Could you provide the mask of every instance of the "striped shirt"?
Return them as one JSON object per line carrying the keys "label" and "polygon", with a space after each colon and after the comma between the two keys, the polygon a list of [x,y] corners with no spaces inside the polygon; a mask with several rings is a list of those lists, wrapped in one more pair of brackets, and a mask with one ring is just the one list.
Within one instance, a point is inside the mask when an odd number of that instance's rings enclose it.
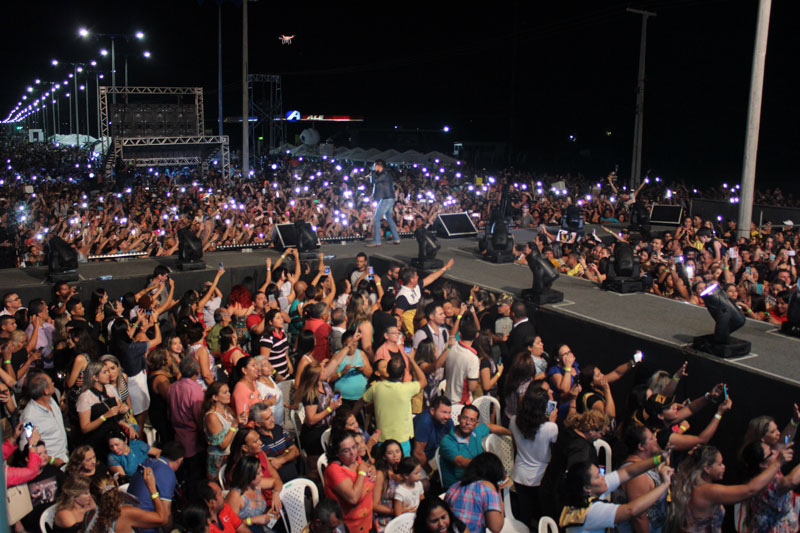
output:
{"label": "striped shirt", "polygon": [[274,370],[284,378],[289,378],[288,354],[289,346],[289,337],[282,331],[276,333],[274,329],[262,335],[258,346],[270,349],[269,360]]}

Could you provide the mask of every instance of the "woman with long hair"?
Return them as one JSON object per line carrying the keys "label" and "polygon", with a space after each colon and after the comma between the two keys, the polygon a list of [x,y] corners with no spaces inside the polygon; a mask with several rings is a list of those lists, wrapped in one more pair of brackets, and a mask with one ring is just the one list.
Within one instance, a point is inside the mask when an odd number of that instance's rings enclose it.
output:
{"label": "woman with long hair", "polygon": [[[146,355],[148,351],[158,346],[162,341],[157,314],[147,314],[140,309],[137,322],[132,325],[124,318],[119,318],[113,321],[111,332],[110,352],[119,358],[122,367],[129,379],[128,389],[130,394],[133,413],[137,420],[139,427],[143,427],[146,420],[150,402],[147,386],[146,367]],[[154,328],[155,334],[153,339],[149,339],[146,332],[150,327]]]}
{"label": "woman with long hair", "polygon": [[200,364],[200,375],[197,380],[198,384],[205,390],[216,378],[216,368],[214,358],[210,353],[205,345],[204,340],[205,331],[202,322],[193,321],[186,325],[183,336],[186,346],[185,351],[187,357],[191,357],[197,360]]}
{"label": "woman with long hair", "polygon": [[373,495],[373,510],[375,517],[375,527],[378,532],[382,533],[388,524],[395,516],[393,506],[395,490],[401,480],[397,475],[397,466],[403,458],[403,452],[399,442],[393,439],[388,439],[382,442],[377,453],[375,462],[376,472],[375,485]]}
{"label": "woman with long hair", "polygon": [[721,532],[725,511],[724,505],[731,505],[755,496],[771,482],[783,465],[791,460],[793,453],[790,447],[782,448],[779,453],[771,455],[761,472],[745,484],[735,485],[724,485],[720,483],[725,475],[725,467],[721,453],[715,447],[706,445],[697,449],[681,462],[674,480],[674,485],[671,492],[672,506],[668,522],[668,530]]}
{"label": "woman with long hair", "polygon": [[297,357],[297,361],[294,386],[295,390],[300,386],[303,373],[306,367],[316,361],[313,355],[313,350],[315,346],[315,335],[313,331],[309,330],[301,330],[297,336],[297,347],[296,351]]}
{"label": "woman with long hair", "polygon": [[156,457],[160,457],[161,449],[150,447],[147,443],[141,440],[131,440],[122,430],[110,432],[107,436],[109,450],[108,459],[109,470],[114,474],[124,477],[131,477],[136,473],[137,469],[149,456]]}
{"label": "woman with long hair", "polygon": [[539,492],[541,483],[551,456],[551,447],[558,437],[558,427],[555,423],[556,414],[553,403],[548,415],[548,405],[552,398],[548,387],[544,381],[536,381],[529,386],[519,406],[517,415],[511,418],[509,428],[513,434],[516,445],[516,455],[512,476],[515,486],[515,516],[526,525],[530,525],[532,520],[537,520],[543,514]]}
{"label": "woman with long hair", "polygon": [[742,459],[741,451],[754,442],[761,442],[769,446],[774,452],[785,446],[785,442],[794,441],[798,425],[800,424],[800,409],[797,404],[793,404],[793,415],[791,421],[785,425],[784,429],[781,431],[774,419],[770,416],[761,416],[751,419],[748,425],[740,451],[739,458]]}
{"label": "woman with long hair", "polygon": [[493,533],[498,533],[502,527],[505,519],[501,485],[506,476],[503,466],[499,458],[491,453],[485,452],[474,457],[466,468],[460,481],[449,488],[446,493],[444,499],[451,507],[456,517],[463,521],[468,531],[475,531],[482,532],[488,529]]}
{"label": "woman with long hair", "polygon": [[299,435],[302,447],[308,456],[309,466],[308,472],[313,473],[316,469],[316,460],[323,452],[321,441],[322,433],[329,427],[332,414],[341,404],[341,398],[335,400],[333,391],[326,379],[322,379],[323,369],[318,362],[315,361],[304,369],[300,384],[296,390],[293,403],[298,405],[302,402],[305,413],[305,417]]}
{"label": "woman with long hair", "polygon": [[237,334],[239,346],[246,346],[250,341],[250,333],[246,323],[247,316],[253,312],[253,302],[251,293],[246,286],[240,284],[232,287],[229,296],[229,308],[232,314],[232,325]]}
{"label": "woman with long hair", "polygon": [[214,381],[206,391],[203,404],[204,420],[204,429],[208,443],[207,454],[207,477],[212,480],[217,478],[220,469],[227,459],[230,452],[230,446],[238,428],[237,419],[231,407],[231,395],[229,387],[226,383],[219,381]]}
{"label": "woman with long hair", "polygon": [[85,369],[90,362],[97,360],[97,344],[85,328],[80,327],[70,329],[67,334],[67,343],[72,354],[72,359],[67,368],[71,370],[64,383],[68,409],[67,414],[68,419],[74,430],[79,430],[79,421],[76,409],[78,397],[82,391]]}
{"label": "woman with long hair", "polygon": [[495,361],[492,355],[492,338],[491,334],[484,332],[480,332],[473,343],[473,349],[475,349],[478,355],[480,363],[479,378],[481,388],[484,394],[495,398],[499,398],[498,386],[498,382],[504,370],[504,365]]}
{"label": "woman with long hair", "polygon": [[360,293],[353,293],[347,305],[346,312],[346,316],[347,330],[361,333],[359,347],[371,360],[374,356],[373,343],[374,330],[370,320],[371,312],[369,299]]}
{"label": "woman with long hair", "polygon": [[283,487],[279,474],[267,457],[262,448],[262,443],[258,431],[245,427],[239,427],[230,446],[230,453],[226,465],[226,477],[230,480],[237,463],[245,457],[255,458],[260,465],[262,478],[260,484],[264,497],[273,509],[280,511],[281,506],[280,493]]}
{"label": "woman with long hair", "polygon": [[244,456],[235,464],[230,476],[230,490],[226,498],[226,502],[234,513],[248,526],[251,533],[267,533],[271,531],[266,525],[271,519],[279,517],[269,506],[269,502],[265,499],[261,489],[262,471],[258,459],[250,456]]}
{"label": "woman with long hair", "polygon": [[[579,462],[571,466],[563,477],[561,489],[565,506],[560,514],[559,525],[572,533],[600,531],[630,520],[648,509],[666,493],[673,475],[673,471],[660,454],[631,464],[604,475],[594,464],[587,462]],[[658,472],[662,482],[650,491],[626,504],[609,503],[599,499],[602,495],[616,491],[618,487],[655,466],[659,467]]]}
{"label": "woman with long hair", "polygon": [[326,497],[334,499],[342,509],[344,517],[344,522],[350,533],[367,533],[373,528],[373,494],[376,477],[376,471],[373,465],[365,464],[358,455],[357,447],[355,441],[356,433],[348,430],[332,432],[329,446],[327,450],[328,465],[324,473],[324,487]]}
{"label": "woman with long hair", "polygon": [[[779,470],[764,489],[747,501],[741,514],[742,523],[737,524],[737,532],[782,533],[795,532],[799,530],[798,518],[793,506],[793,491],[800,483],[800,465],[796,465],[788,475],[784,476]],[[764,442],[754,441],[742,449],[741,456],[748,477],[755,477],[764,470],[777,452]]]}
{"label": "woman with long hair", "polygon": [[462,533],[466,532],[464,524],[455,516],[447,503],[443,500],[436,496],[428,496],[421,502],[416,514],[415,520],[413,526],[413,533]]}
{"label": "woman with long hair", "polygon": [[603,412],[613,421],[616,416],[616,408],[613,396],[611,393],[609,381],[597,365],[590,364],[581,369],[579,376],[579,383],[581,387],[581,392],[576,403],[576,409],[579,414],[587,410],[594,409]]}
{"label": "woman with long hair", "polygon": [[58,497],[56,501],[56,512],[52,529],[53,533],[77,533],[83,531],[85,514],[97,507],[90,493],[90,478],[80,475],[69,475],[60,488]]}
{"label": "woman with long hair", "polygon": [[238,360],[233,374],[230,381],[233,385],[232,402],[239,421],[240,425],[246,425],[248,421],[248,416],[249,410],[252,405],[261,401],[256,383],[260,373],[259,365],[253,357],[247,356]]}
{"label": "woman with long hair", "polygon": [[164,337],[161,345],[167,352],[168,357],[173,365],[177,369],[183,356],[184,350],[183,344],[179,336],[173,334]]}
{"label": "woman with long hair", "polygon": [[[121,403],[127,406],[128,411],[132,411],[132,404],[130,396],[129,382],[129,378],[121,369],[120,361],[113,354],[105,354],[100,358],[100,362],[104,363],[109,370],[111,383],[116,389]],[[138,422],[130,416],[126,416],[127,420],[139,430]]]}
{"label": "woman with long hair", "polygon": [[147,511],[132,505],[124,505],[124,494],[119,490],[116,480],[111,476],[102,476],[93,478],[90,489],[91,493],[97,505],[97,509],[90,515],[85,531],[89,533],[132,533],[134,528],[157,528],[167,524],[169,517],[169,512],[162,502],[157,491],[155,477],[151,468],[144,466],[143,477],[145,484],[151,495],[155,511]]}
{"label": "woman with long hair", "polygon": [[124,415],[127,411],[127,406],[121,403],[118,397],[116,389],[111,384],[111,377],[109,369],[104,363],[97,361],[89,364],[86,368],[82,392],[77,401],[76,409],[78,413],[80,428],[84,436],[85,441],[93,446],[97,450],[106,450],[104,439],[106,433],[119,427],[135,435],[136,431],[125,419]]}
{"label": "woman with long hair", "polygon": [[520,353],[514,360],[506,378],[503,388],[503,394],[505,401],[504,415],[509,419],[516,416],[520,400],[524,395],[527,389],[534,379],[535,375],[535,367],[533,359]]}
{"label": "woman with long hair", "polygon": [[163,345],[149,353],[147,358],[148,368],[148,387],[151,400],[150,422],[158,433],[160,441],[164,443],[172,441],[174,437],[174,432],[167,415],[168,411],[168,394],[169,386],[178,379],[179,371],[168,351]]}
{"label": "woman with long hair", "polygon": [[221,329],[219,338],[220,348],[220,361],[226,372],[230,375],[239,359],[249,355],[241,349],[238,343],[238,336],[232,326],[226,326]]}

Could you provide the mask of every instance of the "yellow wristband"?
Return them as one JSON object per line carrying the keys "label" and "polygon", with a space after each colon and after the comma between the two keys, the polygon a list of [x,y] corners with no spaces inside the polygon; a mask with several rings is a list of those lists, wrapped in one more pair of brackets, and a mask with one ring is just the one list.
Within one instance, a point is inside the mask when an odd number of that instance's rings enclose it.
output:
{"label": "yellow wristband", "polygon": [[661,455],[658,455],[653,458],[653,462],[655,466],[657,466],[661,464],[662,460],[663,460]]}
{"label": "yellow wristband", "polygon": [[358,475],[368,476],[366,475],[368,474],[364,471],[358,471]]}
{"label": "yellow wristband", "polygon": [[794,419],[792,419],[791,421],[790,419],[790,423],[793,427],[797,427],[798,425],[798,423],[794,421]]}
{"label": "yellow wristband", "polygon": [[11,364],[11,360],[4,360],[4,364]]}
{"label": "yellow wristband", "polygon": [[228,431],[234,433],[235,433],[239,430],[235,427],[230,427]]}
{"label": "yellow wristband", "polygon": [[325,408],[327,409],[326,410],[330,413],[332,413],[332,410],[330,406],[329,406]]}
{"label": "yellow wristband", "polygon": [[246,525],[250,526],[252,525],[252,521],[250,517],[249,517],[245,519],[245,521]]}
{"label": "yellow wristband", "polygon": [[462,316],[460,313],[458,316],[457,314],[457,318],[459,321],[462,317]]}
{"label": "yellow wristband", "polygon": [[101,415],[100,418],[103,422],[106,422],[107,420],[105,416],[103,415]]}
{"label": "yellow wristband", "polygon": [[714,416],[715,419],[720,420],[722,419],[722,415],[720,413],[716,413]]}
{"label": "yellow wristband", "polygon": [[151,499],[155,500],[156,499],[160,498],[160,496],[158,492],[154,492],[156,493],[151,494]]}

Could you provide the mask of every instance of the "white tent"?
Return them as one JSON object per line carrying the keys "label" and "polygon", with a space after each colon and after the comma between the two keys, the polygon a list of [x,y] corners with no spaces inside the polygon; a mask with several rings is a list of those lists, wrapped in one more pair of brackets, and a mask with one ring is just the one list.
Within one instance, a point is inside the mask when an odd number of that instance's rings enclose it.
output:
{"label": "white tent", "polygon": [[[427,162],[434,164],[455,164],[457,160],[456,159],[441,152],[437,151],[432,151],[425,155]],[[439,162],[435,163],[438,158]]]}
{"label": "white tent", "polygon": [[367,160],[373,162],[379,159],[386,161],[395,156],[401,153],[394,149],[388,149],[390,150],[383,151],[369,157]]}
{"label": "white tent", "polygon": [[402,164],[424,163],[426,160],[424,155],[414,150],[407,150],[407,151],[396,155],[393,157],[386,159],[387,163]]}

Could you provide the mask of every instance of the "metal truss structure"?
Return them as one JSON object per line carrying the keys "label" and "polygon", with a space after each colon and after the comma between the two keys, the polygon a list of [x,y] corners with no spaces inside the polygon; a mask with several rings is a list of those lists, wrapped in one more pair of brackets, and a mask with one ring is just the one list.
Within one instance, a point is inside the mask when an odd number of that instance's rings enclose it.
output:
{"label": "metal truss structure", "polygon": [[172,96],[193,95],[195,104],[196,135],[157,137],[115,137],[107,156],[105,166],[107,174],[112,172],[117,161],[139,167],[148,166],[201,166],[202,176],[206,175],[210,163],[218,155],[223,179],[230,179],[229,136],[203,136],[204,113],[203,89],[199,87],[168,87],[100,86],[100,112],[102,137],[106,138],[110,136],[110,127],[108,103],[108,95],[118,94],[123,95]]}
{"label": "metal truss structure", "polygon": [[152,166],[185,166],[200,165],[202,169],[202,174],[205,175],[212,160],[219,154],[220,169],[225,180],[230,177],[230,165],[229,142],[228,136],[199,136],[157,137],[134,137],[115,140],[115,150],[118,144],[122,160],[137,167]]}
{"label": "metal truss structure", "polygon": [[265,134],[269,141],[268,150],[284,144],[286,137],[286,126],[283,117],[283,96],[281,80],[281,76],[268,74],[248,74],[249,116],[256,117],[257,120],[249,125],[250,144],[253,155],[259,155],[254,148],[260,146],[256,142],[257,132]]}

